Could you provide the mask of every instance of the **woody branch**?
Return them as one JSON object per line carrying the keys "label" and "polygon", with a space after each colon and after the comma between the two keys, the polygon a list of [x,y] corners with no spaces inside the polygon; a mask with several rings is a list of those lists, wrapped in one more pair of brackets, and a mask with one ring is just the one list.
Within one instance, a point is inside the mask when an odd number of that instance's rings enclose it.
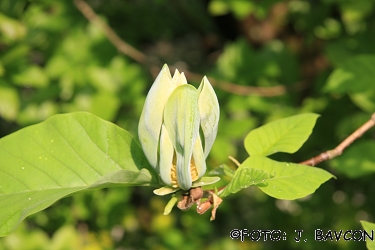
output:
{"label": "woody branch", "polygon": [[335,148],[324,152],[310,159],[304,161],[299,163],[305,165],[314,166],[324,161],[329,160],[342,154],[345,149],[356,140],[362,136],[368,130],[375,125],[375,113],[373,113],[370,119],[364,124],[355,131],[349,136],[341,143]]}

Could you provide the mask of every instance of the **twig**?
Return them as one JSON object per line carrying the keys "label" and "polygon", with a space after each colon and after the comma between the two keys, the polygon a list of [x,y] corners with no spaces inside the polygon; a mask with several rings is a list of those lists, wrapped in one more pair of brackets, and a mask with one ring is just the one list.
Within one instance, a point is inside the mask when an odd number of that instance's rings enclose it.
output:
{"label": "twig", "polygon": [[141,52],[122,40],[106,23],[102,21],[92,9],[85,1],[81,0],[74,0],[74,3],[79,11],[91,22],[101,27],[104,33],[110,42],[122,53],[130,57],[136,61],[140,63],[145,63],[147,58],[146,55]]}
{"label": "twig", "polygon": [[[208,78],[212,86],[214,86],[227,92],[243,96],[260,96],[267,97],[278,96],[286,94],[287,90],[285,86],[281,85],[269,87],[258,87],[238,85],[230,82],[218,80],[208,76]],[[183,71],[186,77],[191,80],[196,82],[200,82],[204,76],[200,74],[191,72],[191,71],[184,69]],[[159,72],[159,67],[152,67],[151,72],[155,78]],[[303,87],[301,83],[298,83],[297,89],[302,89]],[[170,68],[172,72],[177,68],[172,66]]]}
{"label": "twig", "polygon": [[342,154],[345,149],[357,139],[362,136],[365,132],[375,125],[375,113],[373,113],[370,120],[368,121],[355,131],[341,143],[335,148],[322,153],[308,160],[302,162],[299,164],[314,166],[322,162],[333,158],[338,156]]}
{"label": "twig", "polygon": [[238,167],[236,168],[239,168],[241,164],[238,162],[238,160],[231,156],[228,156],[229,159],[234,163],[236,163],[234,164]]}
{"label": "twig", "polygon": [[[224,81],[220,81],[213,78],[209,77],[209,80],[212,85],[217,87],[227,92],[228,92],[239,95],[248,96],[250,95],[259,96],[269,97],[274,96],[278,96],[282,95],[286,93],[286,87],[281,85],[269,87],[258,87],[238,85],[230,82]],[[184,71],[186,77],[192,80],[196,81],[200,81],[203,77],[202,75],[185,70]]]}
{"label": "twig", "polygon": [[[90,6],[83,0],[74,0],[74,3],[79,11],[85,16],[88,21],[93,23],[101,28],[108,39],[118,50],[120,52],[128,56],[134,60],[140,63],[145,65],[152,61],[148,56],[141,52],[122,40],[114,31],[113,29],[100,19]],[[217,80],[212,78],[209,78],[210,83],[214,86],[228,92],[239,95],[246,96],[252,95],[257,96],[271,97],[272,96],[278,96],[282,95],[286,93],[286,87],[281,85],[269,87],[258,87],[238,85],[230,82],[222,81]],[[203,75],[184,70],[186,77],[194,81],[200,81],[203,77]],[[146,65],[150,67],[150,71],[153,72],[154,66],[152,65]]]}
{"label": "twig", "polygon": [[[340,155],[341,155],[344,150],[357,139],[363,135],[368,130],[375,125],[375,113],[373,113],[369,121],[368,121],[355,131],[341,143],[335,148],[322,153],[312,158],[305,161],[298,163],[305,165],[314,166],[324,161],[331,159]],[[218,189],[220,191],[225,189],[227,185],[223,186]],[[213,191],[215,190],[210,190]]]}

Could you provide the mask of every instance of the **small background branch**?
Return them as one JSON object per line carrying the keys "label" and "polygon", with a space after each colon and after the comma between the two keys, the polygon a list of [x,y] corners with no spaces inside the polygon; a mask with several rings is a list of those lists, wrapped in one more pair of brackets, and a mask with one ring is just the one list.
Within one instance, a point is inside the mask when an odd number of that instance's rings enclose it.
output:
{"label": "small background branch", "polygon": [[74,3],[79,11],[84,15],[87,20],[91,22],[100,27],[108,39],[118,50],[120,52],[130,57],[134,60],[138,62],[143,64],[146,62],[147,56],[127,43],[122,40],[106,23],[101,20],[93,10],[85,1],[81,0],[74,0]]}
{"label": "small background branch", "polygon": [[[128,56],[139,63],[148,66],[152,74],[155,75],[155,67],[152,63],[154,60],[121,39],[112,28],[102,21],[88,4],[82,0],[74,0],[74,3],[79,11],[84,15],[87,20],[101,28],[107,38],[118,50],[121,53]],[[257,87],[240,85],[225,81],[220,81],[210,77],[209,80],[212,85],[227,92],[239,95],[246,96],[250,95],[267,97],[278,96],[286,94],[287,90],[285,86],[281,85],[269,87]],[[191,80],[199,82],[203,77],[203,75],[184,70],[186,77]],[[301,89],[302,85],[301,83],[297,83],[296,90]],[[157,74],[161,67],[158,65]],[[173,67],[170,68],[174,71]]]}
{"label": "small background branch", "polygon": [[305,165],[314,166],[324,161],[329,160],[342,154],[345,149],[356,140],[362,136],[368,130],[375,125],[375,113],[373,113],[370,120],[368,121],[355,131],[341,143],[335,148],[322,153],[312,158],[307,160],[300,163]]}

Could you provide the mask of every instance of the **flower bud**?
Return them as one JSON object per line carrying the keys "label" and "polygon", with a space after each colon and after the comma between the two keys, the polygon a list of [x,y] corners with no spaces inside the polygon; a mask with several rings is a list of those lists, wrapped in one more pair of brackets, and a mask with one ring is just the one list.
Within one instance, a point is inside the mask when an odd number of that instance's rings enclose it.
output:
{"label": "flower bud", "polygon": [[188,84],[184,74],[180,74],[177,69],[172,79],[167,65],[164,65],[152,86],[146,98],[139,124],[138,129],[139,138],[144,152],[147,158],[150,163],[160,175],[161,180],[168,186],[185,190],[189,190],[192,186],[194,182],[203,176],[206,170],[206,164],[205,160],[212,146],[217,134],[219,115],[219,104],[215,93],[211,85],[206,77],[204,77],[198,89]]}

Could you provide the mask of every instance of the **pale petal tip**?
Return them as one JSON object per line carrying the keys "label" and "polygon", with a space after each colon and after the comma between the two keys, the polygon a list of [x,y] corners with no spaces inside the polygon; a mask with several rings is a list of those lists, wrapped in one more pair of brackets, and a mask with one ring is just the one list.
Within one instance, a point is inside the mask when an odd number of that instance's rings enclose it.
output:
{"label": "pale petal tip", "polygon": [[169,68],[167,64],[164,64],[162,68],[162,70],[168,70],[169,72]]}
{"label": "pale petal tip", "polygon": [[187,80],[184,73],[181,73],[180,76],[180,83],[183,84],[187,84]]}
{"label": "pale petal tip", "polygon": [[173,77],[174,79],[176,77],[177,79],[180,75],[180,71],[179,73],[178,69],[175,69],[175,71]]}
{"label": "pale petal tip", "polygon": [[202,82],[209,85],[209,87],[210,85],[212,89],[212,85],[206,76],[204,76]]}
{"label": "pale petal tip", "polygon": [[162,80],[160,79],[165,79],[165,76],[168,80],[172,79],[172,77],[170,73],[170,71],[167,64],[164,64],[162,68],[156,78],[153,85],[158,82]]}

